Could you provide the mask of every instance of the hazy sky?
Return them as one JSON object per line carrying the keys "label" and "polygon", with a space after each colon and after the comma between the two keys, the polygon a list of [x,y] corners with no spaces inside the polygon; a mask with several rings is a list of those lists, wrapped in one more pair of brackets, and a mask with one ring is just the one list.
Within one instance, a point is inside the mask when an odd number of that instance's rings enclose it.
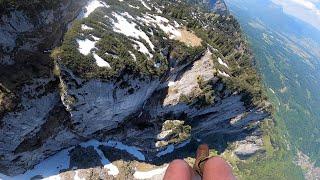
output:
{"label": "hazy sky", "polygon": [[288,14],[298,18],[312,25],[318,29],[320,30],[320,0],[272,0],[274,3],[282,6],[284,10],[284,12]]}

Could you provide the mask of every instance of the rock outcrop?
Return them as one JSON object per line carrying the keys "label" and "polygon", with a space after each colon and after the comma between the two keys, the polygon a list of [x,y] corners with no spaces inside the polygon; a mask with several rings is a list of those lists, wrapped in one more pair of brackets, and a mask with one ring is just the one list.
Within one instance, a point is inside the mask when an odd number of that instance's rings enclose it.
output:
{"label": "rock outcrop", "polygon": [[[84,170],[101,178],[116,175],[117,171],[105,156],[108,152],[108,147],[126,150],[138,161],[160,163],[167,154],[183,148],[189,143],[200,141],[208,141],[217,135],[228,137],[222,141],[241,141],[255,132],[259,132],[258,124],[270,115],[263,106],[252,103],[248,90],[238,89],[231,87],[228,80],[235,78],[240,72],[242,57],[247,51],[243,50],[244,43],[239,38],[238,26],[232,19],[204,12],[180,2],[162,1],[146,1],[140,0],[127,2],[90,0],[84,8],[83,1],[65,1],[56,9],[40,13],[38,23],[30,22],[24,12],[12,11],[10,15],[2,15],[2,21],[9,25],[0,30],[0,33],[9,34],[3,42],[5,51],[2,60],[1,72],[0,87],[0,105],[13,103],[4,97],[18,98],[14,105],[7,105],[0,109],[0,172],[11,176],[23,173],[36,165],[49,157],[68,157],[68,165],[64,164],[58,167],[59,172],[65,172],[60,176],[64,178],[79,176],[86,177],[76,168],[88,168]],[[262,144],[247,145],[243,142],[238,149],[238,155],[253,155],[261,149]],[[46,51],[58,46],[67,25],[76,17],[78,18],[65,35],[62,45],[53,54],[55,64]],[[28,70],[18,73],[17,77],[6,79],[5,76],[24,67],[29,58],[36,58]],[[238,39],[232,45],[230,41],[213,40],[203,34],[212,35],[221,33],[228,39]],[[182,15],[176,15],[178,4],[190,9]],[[30,37],[22,40],[22,46],[16,45],[18,37],[25,33]],[[51,174],[34,174],[27,172],[28,176],[47,177]],[[31,54],[20,62],[19,59],[26,54]],[[44,58],[47,63],[43,64],[38,58]],[[30,75],[19,81],[20,76]],[[197,45],[190,46],[194,39]],[[30,36],[38,32],[41,36]],[[131,173],[125,177],[135,176]],[[222,25],[223,20],[228,28]],[[5,94],[14,94],[12,97]],[[85,158],[88,162],[78,156]]]}
{"label": "rock outcrop", "polygon": [[[58,80],[52,75],[53,63],[49,56],[51,49],[60,44],[63,36],[68,24],[74,20],[84,5],[84,1],[59,1],[60,5],[53,9],[50,7],[42,7],[38,9],[20,9],[11,8],[7,11],[1,12],[0,45],[0,129],[0,171],[4,173],[13,173],[18,174],[24,172],[29,165],[36,163],[63,148],[63,142],[76,143],[81,141],[73,141],[74,135],[69,131],[68,115],[61,103],[58,91]],[[34,156],[42,157],[34,161]],[[56,146],[59,140],[62,144]],[[45,148],[41,145],[47,144]]]}

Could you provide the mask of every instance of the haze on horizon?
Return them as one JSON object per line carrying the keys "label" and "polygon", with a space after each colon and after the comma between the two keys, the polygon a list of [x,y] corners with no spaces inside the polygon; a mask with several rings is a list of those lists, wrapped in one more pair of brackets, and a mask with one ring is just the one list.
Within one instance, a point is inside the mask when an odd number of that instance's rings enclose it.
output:
{"label": "haze on horizon", "polygon": [[270,0],[274,3],[282,7],[284,12],[289,15],[293,16],[313,26],[319,30],[320,32],[320,0]]}

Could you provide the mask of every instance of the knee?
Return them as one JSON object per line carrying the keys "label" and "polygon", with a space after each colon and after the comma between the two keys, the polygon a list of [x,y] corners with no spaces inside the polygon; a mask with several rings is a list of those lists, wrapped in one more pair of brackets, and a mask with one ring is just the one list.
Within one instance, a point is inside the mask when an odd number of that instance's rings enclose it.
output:
{"label": "knee", "polygon": [[206,174],[207,172],[209,176],[216,177],[215,179],[235,179],[232,173],[232,169],[230,165],[223,159],[219,157],[213,157],[209,159],[208,159],[204,166],[204,171]]}
{"label": "knee", "polygon": [[190,171],[191,167],[183,160],[173,160],[169,165],[167,169],[163,179],[166,180],[173,180],[180,179],[187,180],[191,180],[192,175]]}
{"label": "knee", "polygon": [[225,167],[229,167],[229,165],[225,160],[220,157],[213,157],[209,159],[208,159],[206,163],[205,162],[205,166],[216,167],[214,166]]}
{"label": "knee", "polygon": [[176,169],[189,169],[189,166],[186,161],[179,159],[177,159],[175,160],[170,163],[168,168],[171,168],[169,167]]}

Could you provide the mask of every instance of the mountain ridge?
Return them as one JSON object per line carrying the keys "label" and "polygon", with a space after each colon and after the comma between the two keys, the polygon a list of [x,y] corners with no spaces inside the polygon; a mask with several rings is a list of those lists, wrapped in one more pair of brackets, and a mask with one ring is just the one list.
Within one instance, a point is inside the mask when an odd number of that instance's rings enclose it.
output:
{"label": "mountain ridge", "polygon": [[[25,64],[14,59],[14,52],[21,53],[19,48],[15,47],[6,52],[12,63],[3,63],[4,74],[1,74],[2,91],[6,94],[12,93],[19,99],[12,102],[17,104],[12,106],[10,101],[1,99],[0,103],[8,104],[11,110],[4,109],[1,121],[1,151],[0,172],[20,178],[39,176],[44,178],[64,172],[74,175],[76,167],[84,167],[104,173],[109,168],[101,168],[111,157],[100,154],[108,151],[108,144],[116,141],[119,147],[133,147],[143,154],[145,163],[157,162],[161,166],[177,155],[174,150],[179,148],[183,159],[189,155],[184,149],[203,141],[211,141],[210,146],[221,153],[230,148],[228,143],[233,144],[232,152],[241,160],[265,152],[265,143],[262,139],[262,132],[259,126],[265,122],[273,122],[270,118],[270,104],[266,100],[259,77],[253,68],[253,58],[248,46],[242,37],[240,27],[236,20],[231,16],[207,12],[183,2],[161,1],[123,1],[114,0],[106,1],[90,0],[84,6],[83,2],[69,1],[69,6],[57,7],[60,10],[69,12],[75,21],[68,19],[60,22],[62,26],[69,27],[66,32],[62,41],[46,49],[39,43],[40,49],[27,49],[28,53],[40,54],[52,61],[43,69],[35,63],[27,73],[33,74],[22,82],[17,79],[5,79],[5,74],[13,74],[11,68],[24,68]],[[25,171],[33,168],[37,169],[42,163],[46,163],[46,158],[53,159],[61,153],[67,153],[70,160],[70,165],[63,164],[51,174],[35,174],[39,171]],[[25,15],[13,10],[14,15],[6,18],[10,21],[29,18]],[[133,177],[128,171],[121,171],[118,177]],[[22,50],[29,41],[29,38],[20,40]],[[15,32],[8,28],[0,32],[16,33],[19,37],[24,34]],[[74,153],[83,155],[86,160],[76,159]],[[111,178],[117,174],[109,169],[107,177]],[[37,29],[31,29],[29,33],[39,33]],[[53,16],[52,22],[62,20]],[[37,73],[39,67],[43,73]],[[65,15],[69,13],[56,13]]]}

